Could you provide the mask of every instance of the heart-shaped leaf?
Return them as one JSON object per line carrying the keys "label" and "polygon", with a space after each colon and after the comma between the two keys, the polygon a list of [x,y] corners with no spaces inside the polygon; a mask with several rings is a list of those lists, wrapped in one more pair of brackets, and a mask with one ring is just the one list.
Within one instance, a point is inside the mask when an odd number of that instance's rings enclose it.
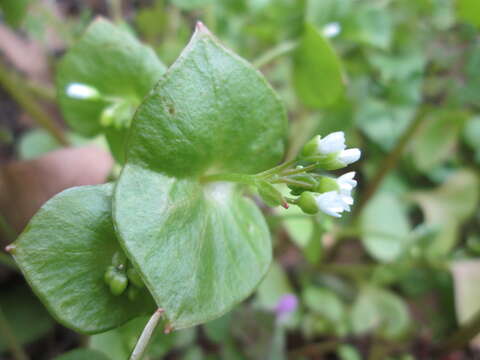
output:
{"label": "heart-shaped leaf", "polygon": [[252,173],[263,170],[277,163],[283,154],[287,122],[284,108],[276,95],[262,75],[245,61],[221,45],[201,23],[189,44],[137,111],[129,136],[128,161],[175,177],[192,176],[214,171]]}
{"label": "heart-shaped leaf", "polygon": [[269,232],[260,210],[229,183],[214,183],[204,186],[194,179],[176,179],[133,165],[126,165],[116,189],[114,213],[118,234],[131,261],[135,263],[142,274],[145,283],[174,328],[184,328],[208,321],[220,316],[249,295],[265,275],[271,261],[271,245]]}
{"label": "heart-shaped leaf", "polygon": [[[126,30],[118,27],[100,17],[91,24],[76,45],[69,50],[59,64],[56,76],[56,82],[59,104],[65,119],[75,131],[85,136],[94,136],[108,128],[116,126],[122,130],[115,141],[123,141],[124,133],[135,110],[145,96],[165,72],[165,67],[151,48],[142,44]],[[82,84],[96,89],[100,95],[97,99],[80,99],[68,95],[67,88],[72,84]],[[123,124],[101,124],[100,120],[106,108],[115,109],[115,115],[116,120],[123,118]]]}
{"label": "heart-shaped leaf", "polygon": [[284,108],[261,74],[242,59],[220,45],[203,25],[199,24],[191,42],[137,111],[129,136],[127,162],[118,181],[115,193],[114,218],[118,235],[128,256],[138,267],[144,281],[173,327],[180,328],[191,326],[219,317],[249,295],[265,275],[271,261],[271,244],[268,229],[261,213],[253,203],[244,197],[235,185],[223,183],[202,183],[201,176],[208,172],[229,172],[252,173],[264,170],[279,161],[283,152],[286,127],[286,118]]}
{"label": "heart-shaped leaf", "polygon": [[154,305],[151,297],[145,289],[133,302],[125,295],[113,296],[104,280],[105,271],[111,263],[113,254],[120,249],[114,231],[111,216],[111,194],[113,185],[107,184],[96,186],[87,186],[72,188],[59,194],[47,202],[32,219],[27,227],[14,244],[12,252],[23,273],[33,289],[53,315],[61,323],[80,332],[91,333],[101,332],[120,325],[132,318],[153,311]]}

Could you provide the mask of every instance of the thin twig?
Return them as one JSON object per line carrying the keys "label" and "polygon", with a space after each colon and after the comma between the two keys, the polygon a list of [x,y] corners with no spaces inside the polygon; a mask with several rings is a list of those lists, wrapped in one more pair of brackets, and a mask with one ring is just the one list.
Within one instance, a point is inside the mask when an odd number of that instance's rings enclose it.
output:
{"label": "thin twig", "polygon": [[108,0],[107,3],[110,17],[117,23],[121,23],[123,21],[122,0]]}
{"label": "thin twig", "polygon": [[36,101],[23,83],[16,74],[7,69],[4,63],[0,61],[0,84],[11,96],[38,124],[44,128],[61,144],[67,146],[68,142],[65,137],[61,129],[53,122],[51,118]]}
{"label": "thin twig", "polygon": [[252,61],[253,67],[260,68],[281,56],[286,54],[296,49],[298,45],[298,41],[286,41],[265,52],[262,56]]}
{"label": "thin twig", "polygon": [[134,348],[130,357],[130,360],[140,360],[143,356],[150,341],[153,333],[157,326],[165,310],[158,308],[151,317],[147,323],[140,336]]}
{"label": "thin twig", "polygon": [[4,313],[0,306],[0,333],[4,339],[5,339],[11,353],[15,360],[28,360],[29,358],[21,346],[4,314]]}

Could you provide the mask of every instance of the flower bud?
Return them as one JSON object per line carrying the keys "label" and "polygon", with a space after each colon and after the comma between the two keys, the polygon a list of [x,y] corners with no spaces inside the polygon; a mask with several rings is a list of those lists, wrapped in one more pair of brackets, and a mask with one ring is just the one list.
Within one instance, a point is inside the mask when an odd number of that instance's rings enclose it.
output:
{"label": "flower bud", "polygon": [[125,269],[128,261],[125,254],[121,251],[116,251],[113,255],[112,260],[112,264],[115,268],[120,269]]}
{"label": "flower bud", "polygon": [[130,267],[127,271],[127,276],[130,282],[135,286],[139,288],[143,288],[144,286],[144,284],[140,276],[136,270],[132,267]]}
{"label": "flower bud", "polygon": [[288,205],[283,196],[272,184],[266,181],[262,180],[257,183],[258,193],[264,202],[269,206],[274,207],[280,205],[288,209]]}
{"label": "flower bud", "polygon": [[322,138],[318,135],[308,142],[304,147],[301,154],[303,157],[320,156],[325,156],[333,153],[337,153],[342,151],[346,148],[345,141],[345,136],[343,132],[339,131],[340,132],[335,132],[328,135],[324,138]]}
{"label": "flower bud", "polygon": [[116,272],[116,270],[114,266],[109,266],[106,271],[104,275],[104,280],[107,285],[110,285],[110,283],[114,276]]}
{"label": "flower bud", "polygon": [[323,193],[331,191],[336,191],[340,190],[340,188],[335,178],[325,176],[320,179],[320,180],[314,191],[318,193]]}
{"label": "flower bud", "polygon": [[133,301],[137,299],[140,292],[140,290],[136,287],[129,286],[127,290],[127,296],[130,301]]}
{"label": "flower bud", "polygon": [[100,94],[97,89],[88,85],[80,83],[70,83],[66,89],[66,93],[69,97],[81,100],[95,100],[100,98]]}
{"label": "flower bud", "polygon": [[126,275],[120,272],[116,272],[113,276],[110,282],[110,290],[113,295],[118,296],[122,294],[126,289],[128,285],[128,279]]}
{"label": "flower bud", "polygon": [[304,191],[300,196],[297,204],[302,210],[304,212],[308,214],[316,214],[319,210],[314,194],[312,192]]}

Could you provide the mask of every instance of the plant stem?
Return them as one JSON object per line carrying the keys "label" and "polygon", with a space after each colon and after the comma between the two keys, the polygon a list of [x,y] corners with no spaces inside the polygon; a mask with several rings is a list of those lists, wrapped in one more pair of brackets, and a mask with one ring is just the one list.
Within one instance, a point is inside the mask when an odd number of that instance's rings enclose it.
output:
{"label": "plant stem", "polygon": [[460,349],[466,346],[474,337],[480,333],[480,311],[478,311],[468,322],[463,325],[444,342],[440,347],[438,351],[439,354],[446,355],[451,352],[455,350]]}
{"label": "plant stem", "polygon": [[260,68],[281,56],[282,56],[296,49],[298,45],[298,41],[286,41],[276,46],[271,49],[266,51],[263,55],[251,62],[255,68]]}
{"label": "plant stem", "polygon": [[29,359],[21,346],[4,314],[4,313],[0,306],[0,332],[5,340],[9,348],[11,353],[15,360],[27,360]]}
{"label": "plant stem", "polygon": [[316,168],[319,165],[316,163],[309,165],[302,168],[297,169],[293,169],[282,173],[282,175],[288,176],[297,174],[307,172]]}
{"label": "plant stem", "polygon": [[370,182],[359,201],[355,209],[355,213],[356,215],[360,214],[363,209],[368,202],[376,193],[383,181],[385,177],[397,164],[400,158],[407,146],[426,117],[424,111],[420,111],[403,134],[395,146],[387,156]]}
{"label": "plant stem", "polygon": [[120,0],[109,0],[107,1],[108,5],[108,8],[110,17],[117,23],[121,23],[123,21],[122,6],[122,1]]}
{"label": "plant stem", "polygon": [[68,142],[65,137],[61,129],[54,123],[50,117],[31,95],[23,84],[23,81],[18,78],[15,74],[8,70],[3,62],[0,62],[0,84],[23,109],[41,126],[45,128],[61,145],[67,146]]}
{"label": "plant stem", "polygon": [[255,183],[255,177],[254,175],[250,175],[231,173],[222,173],[218,174],[208,175],[201,178],[201,181],[205,183],[206,182],[210,182],[225,181],[241,183],[249,185],[254,185]]}
{"label": "plant stem", "polygon": [[262,178],[266,178],[274,174],[276,174],[287,168],[292,165],[295,164],[296,160],[295,159],[283,163],[273,168],[267,170],[263,172],[256,174],[257,177]]}
{"label": "plant stem", "polygon": [[292,180],[287,178],[281,177],[271,182],[274,183],[283,183],[301,187],[305,188],[312,189],[312,185],[311,184],[300,181]]}
{"label": "plant stem", "polygon": [[162,308],[158,308],[151,317],[147,323],[140,336],[130,356],[130,360],[140,360],[143,356],[149,343],[153,333],[159,322],[164,311]]}

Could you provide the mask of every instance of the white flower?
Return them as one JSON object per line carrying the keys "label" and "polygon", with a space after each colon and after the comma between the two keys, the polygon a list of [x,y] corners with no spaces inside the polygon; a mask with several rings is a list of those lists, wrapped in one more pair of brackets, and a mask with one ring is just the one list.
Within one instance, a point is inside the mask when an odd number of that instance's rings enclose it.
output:
{"label": "white flower", "polygon": [[337,22],[333,22],[325,25],[322,30],[323,35],[328,38],[332,38],[338,35],[341,31],[341,27],[339,23]]}
{"label": "white flower", "polygon": [[358,181],[354,180],[355,172],[349,172],[347,173],[346,173],[341,176],[336,180],[339,188],[339,194],[342,199],[342,201],[348,205],[352,205],[354,201],[351,195],[352,190],[356,187]]}
{"label": "white flower", "polygon": [[336,160],[342,164],[343,166],[347,166],[352,163],[358,161],[361,156],[361,151],[357,148],[350,148],[352,149],[343,150],[337,155]]}
{"label": "white flower", "polygon": [[341,195],[339,191],[332,191],[324,193],[315,196],[316,203],[319,209],[320,210],[329,215],[335,217],[341,217],[340,213],[344,211],[350,211],[350,206],[344,200]]}
{"label": "white flower", "polygon": [[339,152],[343,151],[346,147],[345,142],[345,137],[344,132],[340,131],[336,132],[330,134],[323,138],[318,141],[318,152],[323,155],[327,155],[327,154]]}
{"label": "white flower", "polygon": [[84,99],[82,100],[90,99],[94,99],[99,97],[99,93],[97,89],[94,88],[85,84],[79,83],[71,83],[67,86],[66,90],[66,94],[70,97],[77,99]]}

